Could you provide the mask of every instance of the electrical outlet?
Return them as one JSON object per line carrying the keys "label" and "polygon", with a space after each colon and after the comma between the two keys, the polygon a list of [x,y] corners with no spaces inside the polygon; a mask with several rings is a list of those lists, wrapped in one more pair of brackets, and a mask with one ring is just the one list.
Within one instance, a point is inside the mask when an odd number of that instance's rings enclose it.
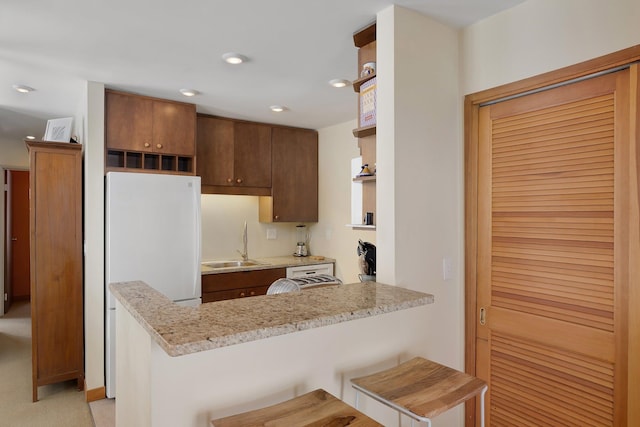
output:
{"label": "electrical outlet", "polygon": [[273,240],[277,239],[277,229],[273,228],[267,228],[267,240]]}

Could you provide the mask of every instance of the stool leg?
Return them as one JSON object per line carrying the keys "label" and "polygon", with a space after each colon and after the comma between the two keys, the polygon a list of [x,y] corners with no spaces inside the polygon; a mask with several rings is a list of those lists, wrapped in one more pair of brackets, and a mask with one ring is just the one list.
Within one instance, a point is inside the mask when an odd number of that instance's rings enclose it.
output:
{"label": "stool leg", "polygon": [[[427,427],[431,427],[432,426],[431,421],[431,419],[425,419],[421,421],[424,421],[427,425]],[[414,421],[415,421],[412,417],[411,419],[411,427],[414,427]]]}
{"label": "stool leg", "polygon": [[358,409],[359,405],[359,392],[356,388],[355,404],[355,408]]}
{"label": "stool leg", "polygon": [[488,387],[489,386],[485,386],[482,391],[481,394],[481,427],[485,427],[485,395],[487,391]]}

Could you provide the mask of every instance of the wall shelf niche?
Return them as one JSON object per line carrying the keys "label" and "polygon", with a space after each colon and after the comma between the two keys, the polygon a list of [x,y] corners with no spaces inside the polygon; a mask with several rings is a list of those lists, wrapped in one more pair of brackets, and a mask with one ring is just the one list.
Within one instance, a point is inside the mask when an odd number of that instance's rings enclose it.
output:
{"label": "wall shelf niche", "polygon": [[[374,169],[376,164],[376,124],[361,126],[360,118],[361,98],[361,86],[376,77],[375,73],[356,78],[353,83],[354,90],[358,95],[358,109],[359,127],[353,130],[354,137],[358,138],[358,144],[362,164],[368,164],[370,168]],[[353,33],[354,46],[358,49],[358,67],[357,72],[359,76],[364,65],[369,62],[376,62],[376,23],[374,22]],[[376,174],[369,176],[356,176],[352,178],[353,185],[361,184],[361,197],[359,188],[356,198],[362,197],[361,212],[352,212],[352,223],[358,216],[363,219],[367,212],[373,213],[374,223],[377,218],[376,209]],[[347,227],[364,230],[375,230],[377,225],[353,224],[347,224]],[[355,205],[351,208],[360,211],[360,202]]]}
{"label": "wall shelf niche", "polygon": [[122,150],[107,149],[106,154],[105,163],[106,171],[127,171],[161,173],[170,173],[192,175],[194,172],[194,158],[191,156],[179,156],[175,155]]}

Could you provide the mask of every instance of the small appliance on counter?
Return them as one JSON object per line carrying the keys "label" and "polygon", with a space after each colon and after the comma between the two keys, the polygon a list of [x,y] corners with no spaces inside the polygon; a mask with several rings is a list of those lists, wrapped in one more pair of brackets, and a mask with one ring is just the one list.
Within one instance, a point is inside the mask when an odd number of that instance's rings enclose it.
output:
{"label": "small appliance on counter", "polygon": [[296,250],[293,255],[300,257],[305,257],[309,255],[308,249],[309,237],[310,237],[305,225],[296,225],[296,237],[297,243]]}
{"label": "small appliance on counter", "polygon": [[376,281],[376,246],[371,243],[360,240],[358,242],[357,253],[359,257],[359,262],[361,273],[359,276],[360,282],[371,281]]}

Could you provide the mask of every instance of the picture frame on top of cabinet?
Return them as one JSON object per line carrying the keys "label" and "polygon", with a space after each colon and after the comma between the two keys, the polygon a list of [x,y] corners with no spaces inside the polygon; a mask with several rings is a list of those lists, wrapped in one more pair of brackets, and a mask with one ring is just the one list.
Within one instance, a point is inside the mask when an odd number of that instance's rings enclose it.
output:
{"label": "picture frame on top of cabinet", "polygon": [[45,134],[42,141],[49,142],[71,142],[71,135],[73,120],[72,116],[67,118],[53,119],[48,120],[46,125]]}

